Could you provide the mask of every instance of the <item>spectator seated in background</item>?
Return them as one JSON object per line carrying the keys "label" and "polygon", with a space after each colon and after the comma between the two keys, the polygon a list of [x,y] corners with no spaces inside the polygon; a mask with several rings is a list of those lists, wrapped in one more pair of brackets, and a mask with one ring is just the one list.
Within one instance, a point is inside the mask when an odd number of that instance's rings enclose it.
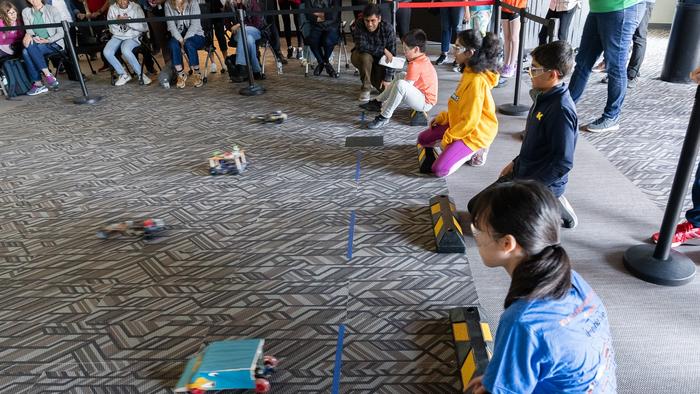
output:
{"label": "spectator seated in background", "polygon": [[[333,50],[338,41],[339,37],[340,16],[338,11],[332,11],[330,12],[317,12],[305,15],[310,25],[310,31],[306,41],[318,63],[313,72],[314,76],[318,76],[325,70],[329,76],[334,77],[338,76],[337,72],[330,63],[330,57],[332,56]],[[305,0],[305,9],[320,8],[333,8],[341,6],[337,0]]]}
{"label": "spectator seated in background", "polygon": [[[122,86],[131,80],[131,77],[120,61],[114,56],[119,48],[122,56],[128,62],[135,74],[141,75],[141,66],[133,50],[140,46],[140,38],[141,34],[147,31],[148,27],[146,23],[129,23],[127,24],[111,24],[109,27],[112,37],[105,46],[103,53],[106,60],[111,64],[118,76],[114,86]],[[109,8],[107,20],[120,20],[139,19],[144,18],[144,13],[139,5],[128,0],[118,0]],[[143,75],[143,81],[144,85],[150,84],[151,80],[145,75]]]}
{"label": "spectator seated in background", "polygon": [[[177,88],[183,89],[186,85],[187,75],[184,70],[182,53],[183,49],[187,56],[190,68],[193,72],[192,77],[194,87],[202,87],[203,81],[199,66],[199,59],[197,51],[204,48],[205,44],[205,38],[200,19],[190,19],[167,21],[168,30],[172,36],[169,41],[172,63],[177,75],[177,79],[176,84]],[[200,15],[200,10],[199,3],[195,0],[167,0],[165,4],[165,16]]]}
{"label": "spectator seated in background", "polygon": [[[237,69],[234,73],[233,82],[239,82],[247,81],[248,77],[246,66],[252,67],[253,74],[254,78],[259,80],[263,78],[261,65],[257,55],[257,51],[256,42],[262,38],[262,30],[264,26],[264,18],[258,15],[246,15],[245,20],[245,30],[248,47],[248,51],[251,63],[252,64],[248,65],[245,57],[244,44],[240,21],[238,21],[230,28],[235,37],[236,47],[235,63]],[[261,7],[258,0],[233,0],[232,5],[233,10],[243,9],[249,12],[261,12]]]}
{"label": "spectator seated in background", "polygon": [[[28,28],[23,39],[23,57],[29,76],[33,84],[27,95],[35,95],[47,92],[48,88],[57,89],[59,85],[58,79],[49,71],[45,56],[62,51],[64,47],[64,33],[62,28],[46,28],[32,29]],[[30,7],[25,8],[22,12],[23,21],[25,26],[57,23],[61,23],[61,15],[56,9],[49,5],[45,5],[42,0],[28,0]],[[46,85],[42,83],[42,73],[45,79]]]}
{"label": "spectator seated in background", "polygon": [[[533,89],[532,94],[534,103],[527,119],[525,136],[518,156],[503,169],[496,183],[517,179],[525,179],[538,181],[548,188],[558,199],[561,212],[562,226],[573,229],[577,224],[578,220],[573,209],[564,195],[568,179],[568,173],[572,170],[578,131],[578,119],[575,105],[568,91],[568,87],[562,80],[570,73],[573,66],[573,50],[566,41],[557,41],[537,47],[531,52],[532,64],[530,71]],[[470,212],[477,197],[474,197],[467,206]]]}
{"label": "spectator seated in background", "polygon": [[[8,57],[15,56],[21,52],[22,44],[22,39],[24,36],[24,30],[14,30],[12,31],[8,31],[0,32],[0,59]],[[0,4],[0,27],[4,27],[17,26],[21,25],[17,8],[13,4],[8,1],[2,1]]]}
{"label": "spectator seated in background", "polygon": [[472,215],[472,234],[485,267],[503,267],[511,279],[495,338],[493,355],[483,375],[475,378],[465,388],[465,392],[502,394],[519,393],[585,393],[612,394],[617,392],[615,353],[605,306],[591,286],[573,269],[566,251],[560,243],[560,217],[556,198],[540,183],[532,181],[514,181],[500,184],[488,190],[476,201]]}
{"label": "spectator seated in background", "polygon": [[353,33],[354,46],[352,50],[351,59],[352,64],[358,69],[362,83],[359,101],[369,102],[372,86],[380,92],[389,86],[395,71],[379,64],[379,60],[385,55],[390,63],[396,52],[396,39],[393,27],[387,22],[382,20],[379,7],[375,4],[369,4],[364,9],[361,23],[356,23]]}
{"label": "spectator seated in background", "polygon": [[497,85],[499,77],[497,72],[498,60],[501,49],[500,39],[489,31],[483,38],[479,31],[470,29],[458,33],[455,57],[457,63],[464,66],[462,77],[458,86],[448,101],[448,110],[440,113],[432,122],[430,127],[418,135],[418,144],[425,147],[441,144],[442,152],[432,166],[433,173],[439,177],[450,175],[467,162],[475,166],[483,165],[485,160],[485,150],[491,145],[498,131],[498,121],[496,117],[496,109],[491,90]]}
{"label": "spectator seated in background", "polygon": [[394,79],[386,90],[374,99],[364,104],[360,104],[360,107],[370,111],[380,111],[380,114],[372,122],[368,124],[368,128],[373,129],[380,128],[387,124],[397,107],[403,102],[410,106],[417,113],[412,120],[412,124],[419,123],[418,118],[422,119],[423,126],[427,125],[427,113],[437,101],[438,87],[438,80],[436,71],[428,57],[425,53],[427,37],[424,31],[420,29],[415,29],[408,32],[403,38],[403,51],[408,62],[407,73],[399,73],[398,78]]}

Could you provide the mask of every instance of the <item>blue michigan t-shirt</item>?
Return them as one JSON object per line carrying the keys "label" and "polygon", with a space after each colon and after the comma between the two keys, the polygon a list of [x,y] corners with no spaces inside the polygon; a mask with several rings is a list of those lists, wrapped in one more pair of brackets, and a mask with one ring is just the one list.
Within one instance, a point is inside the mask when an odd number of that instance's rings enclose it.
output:
{"label": "blue michigan t-shirt", "polygon": [[561,299],[518,300],[509,306],[501,316],[495,340],[494,354],[485,372],[482,383],[490,393],[616,393],[616,383],[614,354],[606,310],[598,296],[579,274],[572,271],[572,287],[567,296]]}

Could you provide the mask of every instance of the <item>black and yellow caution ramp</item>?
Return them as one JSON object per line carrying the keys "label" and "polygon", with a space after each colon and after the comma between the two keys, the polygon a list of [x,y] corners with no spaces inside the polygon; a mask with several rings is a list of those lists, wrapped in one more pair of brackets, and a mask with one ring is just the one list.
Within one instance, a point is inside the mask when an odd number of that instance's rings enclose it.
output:
{"label": "black and yellow caution ramp", "polygon": [[419,144],[418,143],[417,147],[419,151],[419,169],[420,173],[425,173],[427,174],[432,173],[432,167],[433,163],[437,160],[438,154],[434,147],[424,147]]}
{"label": "black and yellow caution ramp", "polygon": [[430,208],[436,245],[436,253],[465,253],[465,243],[463,237],[463,233],[455,212],[456,208],[454,202],[446,195],[439,195],[430,199]]}
{"label": "black and yellow caution ramp", "polygon": [[472,378],[483,375],[490,359],[491,355],[487,342],[492,342],[493,340],[489,325],[481,320],[477,306],[469,306],[451,309],[449,313],[458,366],[458,372],[462,385],[462,391],[466,391],[465,388]]}

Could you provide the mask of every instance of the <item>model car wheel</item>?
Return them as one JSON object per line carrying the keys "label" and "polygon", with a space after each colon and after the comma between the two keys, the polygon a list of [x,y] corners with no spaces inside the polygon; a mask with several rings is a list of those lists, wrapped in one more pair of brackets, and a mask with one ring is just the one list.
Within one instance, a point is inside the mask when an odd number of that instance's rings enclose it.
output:
{"label": "model car wheel", "polygon": [[201,389],[192,389],[191,391],[190,389],[190,394],[205,394],[205,391]]}
{"label": "model car wheel", "polygon": [[273,368],[277,366],[278,362],[278,361],[275,357],[267,355],[265,355],[263,359],[263,362],[265,366],[268,366]]}
{"label": "model car wheel", "polygon": [[267,393],[270,389],[270,384],[268,380],[263,378],[259,378],[254,382],[256,383],[255,392],[258,393]]}

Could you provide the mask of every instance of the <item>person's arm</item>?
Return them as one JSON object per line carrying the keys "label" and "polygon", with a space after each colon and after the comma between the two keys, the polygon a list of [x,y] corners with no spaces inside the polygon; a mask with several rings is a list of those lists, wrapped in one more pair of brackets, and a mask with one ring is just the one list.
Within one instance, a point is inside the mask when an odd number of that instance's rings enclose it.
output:
{"label": "person's arm", "polygon": [[573,169],[574,154],[577,135],[577,120],[576,115],[564,109],[560,111],[552,111],[547,118],[542,118],[548,122],[545,127],[549,130],[549,136],[551,157],[548,160],[548,165],[528,177],[538,181],[548,187]]}
{"label": "person's arm", "polygon": [[[114,7],[110,7],[107,14],[107,20],[109,21],[119,19],[118,16],[118,10]],[[107,26],[112,35],[117,35],[120,31],[119,26],[121,25],[115,24],[111,24]]]}
{"label": "person's arm", "polygon": [[[22,10],[22,16],[23,24],[28,27],[32,25],[33,23],[32,17],[31,14],[31,7],[27,7]],[[35,33],[32,29],[28,28],[25,30],[26,34],[24,40],[28,40],[31,41],[31,37],[35,35]]]}
{"label": "person's arm", "polygon": [[[47,23],[56,23],[62,21],[62,17],[56,8],[52,7],[49,8],[45,5],[46,12],[44,14],[46,21],[46,15],[50,16],[49,20],[52,22],[45,22]],[[46,41],[49,43],[54,43],[64,38],[64,32],[62,28],[54,28],[54,34],[48,37]]]}
{"label": "person's arm", "polygon": [[459,94],[458,108],[456,116],[452,119],[448,129],[443,137],[443,147],[456,140],[461,140],[474,133],[482,115],[483,108],[485,97],[485,91],[490,88],[485,83],[482,78],[474,78],[469,84],[467,89]]}
{"label": "person's arm", "polygon": [[[179,31],[178,31],[176,23],[172,20],[166,21],[167,29],[171,34],[171,36],[177,40],[177,41],[182,42],[183,38]],[[176,15],[176,13],[171,6],[169,2],[166,2],[164,10],[165,12],[165,16],[172,16]]]}
{"label": "person's arm", "polygon": [[499,326],[494,344],[494,353],[480,382],[483,390],[490,393],[530,393],[534,391],[541,373],[545,374],[551,361],[546,345],[538,340],[536,336],[524,323],[516,322],[510,324],[502,320]]}
{"label": "person's arm", "polygon": [[[201,19],[190,19],[190,25],[184,38],[185,40],[195,35],[203,30],[201,24]],[[199,4],[197,0],[190,0],[189,15],[201,15]]]}
{"label": "person's arm", "polygon": [[[148,30],[148,26],[146,22],[141,22],[139,23],[130,23],[128,24],[129,28],[130,28],[137,31],[141,33],[147,32]],[[135,18],[133,19],[140,19],[145,18],[145,14],[143,10],[140,6],[137,6],[135,10]]]}

